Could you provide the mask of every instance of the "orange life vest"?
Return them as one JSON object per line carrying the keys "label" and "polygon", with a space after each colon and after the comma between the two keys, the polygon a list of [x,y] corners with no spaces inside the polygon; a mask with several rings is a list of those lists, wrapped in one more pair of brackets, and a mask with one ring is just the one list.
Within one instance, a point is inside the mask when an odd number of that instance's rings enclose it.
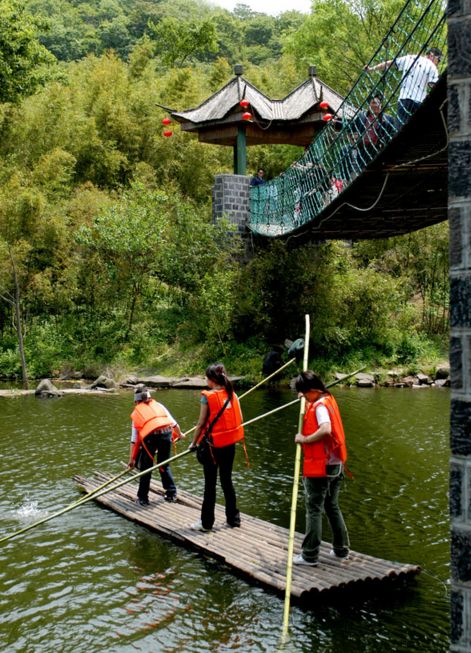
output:
{"label": "orange life vest", "polygon": [[136,459],[140,447],[145,437],[154,431],[173,427],[175,422],[170,417],[162,405],[152,399],[148,402],[139,402],[134,409],[131,415],[132,422],[138,433],[138,438],[133,448],[132,459]]}
{"label": "orange life vest", "polygon": [[303,475],[307,477],[326,477],[326,465],[332,453],[344,464],[347,459],[347,454],[344,430],[338,406],[334,397],[328,393],[314,403],[309,403],[305,413],[302,431],[302,435],[309,435],[315,432],[319,427],[316,415],[316,408],[319,404],[323,404],[328,410],[331,423],[331,434],[316,442],[303,444]]}
{"label": "orange life vest", "polygon": [[[238,398],[234,392],[231,399],[212,429],[210,439],[214,447],[219,448],[227,446],[236,443],[244,438],[244,430],[242,424],[242,416]],[[207,390],[201,391],[208,401],[209,415],[206,425],[206,429],[210,424],[217,415],[226,401],[228,396],[224,388],[219,390]]]}

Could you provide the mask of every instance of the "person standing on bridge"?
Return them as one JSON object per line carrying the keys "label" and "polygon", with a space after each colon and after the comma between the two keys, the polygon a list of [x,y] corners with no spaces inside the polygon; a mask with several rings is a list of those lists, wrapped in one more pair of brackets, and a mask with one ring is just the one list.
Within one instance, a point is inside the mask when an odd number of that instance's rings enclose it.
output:
{"label": "person standing on bridge", "polygon": [[322,536],[322,517],[324,510],[332,530],[333,544],[331,555],[343,560],[348,559],[350,545],[348,533],[338,502],[339,493],[344,475],[344,466],[347,456],[344,430],[338,406],[333,396],[329,393],[320,377],[308,370],[301,373],[297,378],[295,384],[296,390],[307,402],[302,431],[295,436],[295,442],[303,446],[303,482],[305,494],[306,514],[306,530],[302,545],[302,552],[293,557],[293,563],[298,565],[317,566]]}
{"label": "person standing on bridge", "polygon": [[238,398],[234,391],[223,364],[217,363],[206,368],[206,379],[209,390],[202,390],[200,414],[190,449],[196,448],[199,462],[203,465],[205,482],[203,501],[200,520],[191,525],[191,529],[206,532],[211,531],[215,520],[216,489],[218,470],[226,505],[225,511],[227,524],[232,528],[240,526],[240,515],[237,505],[236,493],[232,481],[232,472],[235,455],[235,444],[244,438],[243,420]]}
{"label": "person standing on bridge", "polygon": [[352,132],[359,135],[357,143],[357,154],[362,166],[366,166],[377,155],[379,151],[392,137],[395,131],[395,126],[394,119],[388,114],[383,112],[383,97],[381,93],[377,92],[371,95],[368,100],[368,109],[365,111],[361,111],[353,121],[351,126]]}
{"label": "person standing on bridge", "polygon": [[251,179],[250,182],[250,186],[257,186],[262,185],[266,183],[264,177],[264,171],[261,167]]}
{"label": "person standing on bridge", "polygon": [[400,127],[407,121],[409,117],[425,99],[428,90],[436,84],[439,78],[437,65],[441,61],[442,53],[439,48],[432,47],[427,52],[426,56],[412,55],[406,55],[395,59],[382,62],[372,66],[365,66],[365,70],[368,72],[388,70],[393,64],[402,74],[398,105],[398,110],[397,117]]}
{"label": "person standing on bridge", "polygon": [[[135,407],[131,415],[132,423],[131,446],[128,467],[132,468],[136,467],[141,471],[148,469],[154,465],[154,457],[157,452],[157,463],[167,460],[170,456],[172,441],[172,435],[175,434],[175,440],[183,437],[179,426],[166,407],[152,399],[150,392],[143,384],[136,386],[134,397]],[[169,502],[177,502],[177,490],[169,464],[159,468],[162,484],[165,491],[164,499]],[[151,472],[140,477],[136,502],[143,506],[149,505],[149,493],[151,477]]]}

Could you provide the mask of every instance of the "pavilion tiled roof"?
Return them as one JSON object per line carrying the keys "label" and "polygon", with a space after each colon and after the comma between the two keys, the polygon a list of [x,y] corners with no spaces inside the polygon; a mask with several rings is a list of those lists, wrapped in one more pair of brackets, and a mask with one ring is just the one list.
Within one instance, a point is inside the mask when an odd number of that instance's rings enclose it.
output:
{"label": "pavilion tiled roof", "polygon": [[189,122],[195,125],[224,120],[236,107],[240,111],[239,101],[245,98],[250,104],[250,111],[255,110],[262,120],[284,122],[302,121],[302,117],[322,101],[327,101],[330,109],[340,117],[338,113],[343,97],[313,75],[281,100],[272,100],[241,76],[237,75],[223,87],[197,107],[181,112],[172,112],[172,116],[179,122]]}

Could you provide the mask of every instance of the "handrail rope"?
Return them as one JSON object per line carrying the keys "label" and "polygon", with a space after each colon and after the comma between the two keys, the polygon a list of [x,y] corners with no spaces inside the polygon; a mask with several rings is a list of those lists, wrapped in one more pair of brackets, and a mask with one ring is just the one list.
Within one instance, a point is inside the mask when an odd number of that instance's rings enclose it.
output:
{"label": "handrail rope", "polygon": [[[326,207],[326,198],[322,199],[322,176],[319,170],[311,170],[308,177],[307,166],[301,162],[309,160],[305,153],[294,165],[278,178],[267,185],[269,193],[262,192],[259,186],[257,194],[251,191],[251,199],[260,202],[261,197],[265,200],[263,214],[267,225],[275,224],[282,230],[270,235],[278,235],[290,228],[297,227],[310,221]],[[367,98],[356,101],[355,93],[358,87],[364,86],[367,75],[361,74],[339,108],[343,126],[339,132],[335,133],[330,123],[314,140],[309,148],[308,155],[316,154],[324,168],[324,184],[327,177],[326,167],[331,170],[331,175],[335,171],[344,172],[345,186],[354,180],[356,173],[351,179],[351,163],[346,156],[340,156],[339,148],[346,145],[346,136],[351,135],[351,125],[345,122],[347,114],[356,117]],[[370,62],[385,48],[390,51],[390,40],[394,42],[396,54],[393,60],[415,39],[416,34],[422,34],[421,30],[430,14],[435,21],[437,17],[433,9],[438,6],[440,10],[440,17],[437,23],[429,29],[425,24],[427,37],[420,39],[422,45],[416,47],[418,57],[425,50],[438,31],[442,29],[445,18],[441,5],[433,0],[422,10],[412,30],[404,31],[406,37],[399,44],[394,35],[396,30],[401,31],[400,19],[405,15],[411,21],[411,16],[405,13],[413,0],[409,0],[401,11],[395,22],[377,49]],[[391,65],[373,86],[373,90],[380,86],[387,87],[388,91],[385,106],[390,107],[402,80],[396,79]],[[392,137],[397,130],[397,126],[389,129],[392,133],[386,134],[379,148],[375,144],[368,153],[364,152],[366,159],[360,155],[360,160],[364,166],[368,164]],[[301,202],[308,205],[310,215],[302,217],[300,208]],[[297,225],[287,214],[285,208],[288,204],[288,211],[294,209]],[[279,200],[280,190],[282,208],[281,221],[279,213]],[[252,231],[256,231],[257,217],[250,226]],[[295,185],[302,183],[306,186],[302,190]],[[361,138],[357,137],[354,146],[359,144]],[[386,60],[390,60],[388,51]],[[263,213],[259,210],[258,217]],[[299,173],[304,167],[304,173]],[[350,175],[345,173],[350,169]]]}
{"label": "handrail rope", "polygon": [[[443,111],[443,107],[448,101],[446,98],[443,103],[440,105],[439,110],[446,138],[446,142],[444,146],[430,154],[405,162],[391,166],[390,170],[414,164],[435,156],[441,153],[447,149],[449,142],[449,136],[445,117]],[[328,215],[324,217],[316,227],[320,227],[324,222],[332,217],[342,208],[346,206],[360,212],[367,212],[371,210],[377,205],[383,194],[390,176],[390,172],[388,172],[385,177],[382,187],[376,200],[368,207],[359,207],[348,202],[344,202]],[[311,227],[301,232],[290,235],[287,240],[293,238],[297,238],[305,234],[313,228]]]}

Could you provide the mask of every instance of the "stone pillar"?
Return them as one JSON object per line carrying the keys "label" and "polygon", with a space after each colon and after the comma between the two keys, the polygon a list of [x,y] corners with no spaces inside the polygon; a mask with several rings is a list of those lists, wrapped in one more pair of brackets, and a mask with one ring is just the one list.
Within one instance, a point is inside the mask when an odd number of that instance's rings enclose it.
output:
{"label": "stone pillar", "polygon": [[247,223],[249,214],[249,200],[250,178],[242,175],[226,174],[221,174],[215,176],[215,182],[213,188],[213,207],[212,214],[214,223],[220,218],[226,218],[230,224],[235,225],[239,234],[243,237],[248,237]]}
{"label": "stone pillar", "polygon": [[448,109],[450,140],[449,147],[449,212],[450,234],[450,321],[451,325],[450,352],[452,391],[451,398],[451,456],[450,489],[451,545],[451,652],[456,653],[471,653],[471,4],[470,0],[450,0],[448,8],[449,51],[448,86],[449,105]]}

